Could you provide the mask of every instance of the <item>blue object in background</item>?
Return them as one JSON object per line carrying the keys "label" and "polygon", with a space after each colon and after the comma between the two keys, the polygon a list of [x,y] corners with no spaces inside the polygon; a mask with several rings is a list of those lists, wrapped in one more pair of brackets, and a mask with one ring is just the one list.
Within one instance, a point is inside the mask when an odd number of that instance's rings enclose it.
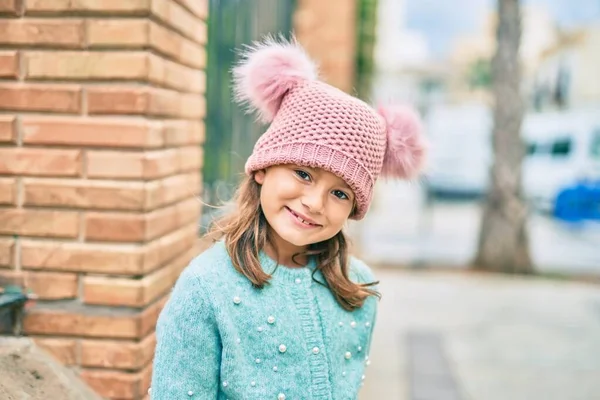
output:
{"label": "blue object in background", "polygon": [[600,221],[600,180],[593,182],[580,182],[573,186],[563,189],[557,196],[554,209],[554,216],[559,219],[570,222],[579,222],[589,220]]}

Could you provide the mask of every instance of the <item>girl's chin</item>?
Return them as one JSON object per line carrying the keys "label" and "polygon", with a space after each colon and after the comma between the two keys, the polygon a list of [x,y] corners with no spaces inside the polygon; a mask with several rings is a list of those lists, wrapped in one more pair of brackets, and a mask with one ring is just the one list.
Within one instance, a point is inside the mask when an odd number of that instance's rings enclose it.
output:
{"label": "girl's chin", "polygon": [[298,247],[305,247],[317,243],[325,241],[336,235],[319,235],[311,234],[307,232],[299,231],[292,229],[283,229],[279,231],[276,231],[279,237],[291,245]]}

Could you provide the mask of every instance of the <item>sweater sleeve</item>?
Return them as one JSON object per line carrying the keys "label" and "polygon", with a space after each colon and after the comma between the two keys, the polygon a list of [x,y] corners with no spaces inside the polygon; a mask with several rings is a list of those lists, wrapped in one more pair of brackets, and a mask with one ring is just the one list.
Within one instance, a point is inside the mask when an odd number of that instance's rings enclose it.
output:
{"label": "sweater sleeve", "polygon": [[189,266],[180,276],[167,303],[159,316],[156,329],[157,342],[153,364],[152,383],[150,392],[152,400],[198,399],[208,400],[217,398],[221,357],[221,343],[210,300],[199,279]]}

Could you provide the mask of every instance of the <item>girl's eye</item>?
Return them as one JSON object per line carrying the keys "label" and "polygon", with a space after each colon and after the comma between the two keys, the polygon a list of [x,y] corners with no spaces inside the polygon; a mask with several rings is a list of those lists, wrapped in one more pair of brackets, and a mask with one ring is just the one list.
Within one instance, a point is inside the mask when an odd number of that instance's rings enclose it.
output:
{"label": "girl's eye", "polygon": [[302,170],[295,170],[295,172],[298,176],[299,177],[303,180],[310,181],[310,175],[306,172]]}
{"label": "girl's eye", "polygon": [[338,190],[334,190],[332,193],[337,197],[340,199],[346,200],[349,199],[349,196],[345,193],[342,191]]}

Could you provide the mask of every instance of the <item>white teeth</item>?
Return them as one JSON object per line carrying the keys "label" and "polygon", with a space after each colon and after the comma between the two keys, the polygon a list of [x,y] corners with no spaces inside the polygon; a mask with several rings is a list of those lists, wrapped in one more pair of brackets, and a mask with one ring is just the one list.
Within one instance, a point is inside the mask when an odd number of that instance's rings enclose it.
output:
{"label": "white teeth", "polygon": [[301,222],[306,225],[314,225],[312,224],[311,223],[304,220],[300,217],[294,212],[290,209],[290,210],[295,217]]}

